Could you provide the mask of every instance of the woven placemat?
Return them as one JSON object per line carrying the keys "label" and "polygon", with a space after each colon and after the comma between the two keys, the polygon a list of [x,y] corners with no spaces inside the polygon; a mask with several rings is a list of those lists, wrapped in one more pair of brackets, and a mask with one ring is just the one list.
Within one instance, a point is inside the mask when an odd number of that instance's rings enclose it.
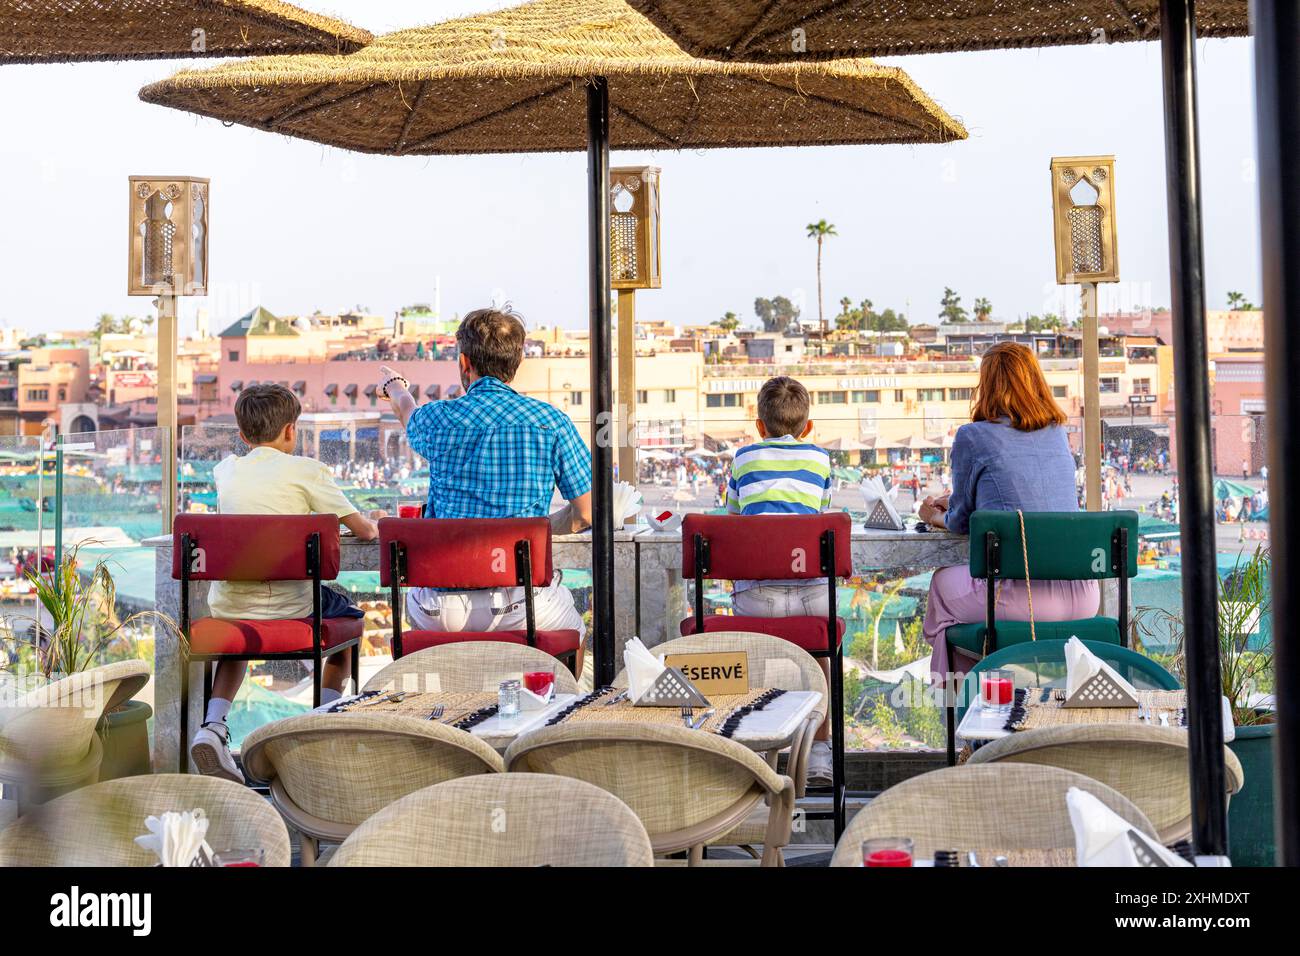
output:
{"label": "woven placemat", "polygon": [[[1007,858],[1007,865],[1011,867],[1074,867],[1077,861],[1074,848],[1040,849],[993,849],[975,848],[977,860],[981,867],[996,866],[996,857],[1003,856]],[[967,857],[963,851],[960,861],[962,866],[968,866]]]}
{"label": "woven placemat", "polygon": [[[639,707],[623,696],[625,690],[621,688],[603,688],[580,699],[551,719],[548,724],[592,722],[618,722],[675,726],[685,726],[679,707]],[[733,735],[741,720],[748,714],[763,708],[786,691],[779,689],[754,689],[744,694],[713,695],[709,708],[694,708],[694,716],[696,720],[708,709],[714,710],[697,729],[729,737]]]}
{"label": "woven placemat", "polygon": [[[1169,726],[1186,726],[1186,690],[1137,690],[1140,707],[1109,707],[1067,708],[1056,698],[1055,689],[1043,688],[1017,689],[1013,707],[1005,729],[1012,731],[1030,730],[1056,726],[1090,724],[1145,724],[1160,726],[1160,713],[1168,714]],[[1150,721],[1143,720],[1142,713],[1150,714]]]}
{"label": "woven placemat", "polygon": [[[383,713],[430,720],[466,730],[494,715],[497,710],[497,694],[488,692],[468,693],[437,692],[401,693],[391,699],[379,700],[378,698],[390,696],[392,691],[369,691],[349,700],[340,702],[330,709],[329,713]],[[444,709],[436,719],[430,716],[439,706]]]}

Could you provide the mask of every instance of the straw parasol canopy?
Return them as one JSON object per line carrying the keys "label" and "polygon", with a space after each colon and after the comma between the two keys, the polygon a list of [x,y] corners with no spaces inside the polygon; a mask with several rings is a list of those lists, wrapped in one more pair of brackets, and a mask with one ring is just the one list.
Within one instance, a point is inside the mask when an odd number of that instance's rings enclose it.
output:
{"label": "straw parasol canopy", "polygon": [[[693,56],[763,62],[1028,47],[1151,40],[1159,37],[1159,0],[876,0],[627,0]],[[1198,0],[1197,29],[1201,37],[1243,36],[1249,33],[1247,0]]]}
{"label": "straw parasol canopy", "polygon": [[966,138],[965,128],[935,104],[903,71],[865,60],[769,65],[698,60],[688,55],[622,0],[541,0],[508,10],[393,33],[344,58],[310,55],[263,58],[178,74],[141,90],[144,101],[366,153],[407,155],[584,150],[587,146],[585,86],[591,77],[606,76],[610,89],[610,148],[683,148],[941,142]]}
{"label": "straw parasol canopy", "polygon": [[0,64],[39,63],[191,57],[195,56],[224,57],[279,53],[350,53],[372,40],[370,33],[329,17],[314,14],[278,0],[0,0],[0,21],[6,25],[0,35]]}

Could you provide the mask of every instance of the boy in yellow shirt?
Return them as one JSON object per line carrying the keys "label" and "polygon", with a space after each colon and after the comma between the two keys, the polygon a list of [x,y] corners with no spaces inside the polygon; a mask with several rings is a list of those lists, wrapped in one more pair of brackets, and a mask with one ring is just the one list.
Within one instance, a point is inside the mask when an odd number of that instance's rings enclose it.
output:
{"label": "boy in yellow shirt", "polygon": [[[228,456],[213,469],[220,512],[228,514],[333,514],[361,540],[373,540],[379,535],[375,522],[360,514],[339,489],[328,467],[316,460],[294,455],[301,405],[297,397],[285,386],[267,383],[244,388],[235,404],[235,415],[242,440],[251,447],[246,456]],[[312,614],[312,584],[308,581],[256,582],[217,582],[211,584],[208,600],[210,613],[215,618],[263,620],[305,618]],[[221,661],[217,666],[204,722],[194,735],[190,750],[192,765],[201,773],[246,782],[230,752],[227,716],[248,668],[244,661]],[[351,648],[329,657],[322,670],[322,704],[337,699],[350,671]],[[363,617],[363,612],[338,592],[322,588],[322,618]]]}

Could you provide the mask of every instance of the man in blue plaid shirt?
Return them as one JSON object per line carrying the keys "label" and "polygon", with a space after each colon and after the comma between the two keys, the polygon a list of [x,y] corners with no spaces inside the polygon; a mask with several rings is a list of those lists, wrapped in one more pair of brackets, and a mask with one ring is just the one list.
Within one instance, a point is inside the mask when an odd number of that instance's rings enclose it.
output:
{"label": "man in blue plaid shirt", "polygon": [[[522,360],[526,333],[521,319],[509,309],[480,309],[466,315],[457,331],[462,397],[417,406],[404,379],[385,366],[380,369],[393,412],[405,426],[411,448],[429,462],[430,478],[426,515],[440,518],[549,517],[555,534],[573,533],[589,527],[591,520],[591,458],[569,416],[549,404],[519,394],[509,386]],[[415,588],[407,592],[406,615],[413,629],[444,631],[522,630],[526,625],[522,588],[449,591]],[[541,631],[585,629],[569,590],[562,586],[558,570],[550,587],[534,589],[536,628]],[[553,513],[549,510],[555,490],[569,504]]]}

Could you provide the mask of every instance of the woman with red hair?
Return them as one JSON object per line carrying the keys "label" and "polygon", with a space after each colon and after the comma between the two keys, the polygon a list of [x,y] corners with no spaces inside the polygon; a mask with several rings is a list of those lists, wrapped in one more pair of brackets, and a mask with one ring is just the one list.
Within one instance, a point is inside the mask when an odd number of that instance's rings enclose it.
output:
{"label": "woman with red hair", "polygon": [[[999,343],[984,354],[970,422],[957,430],[951,452],[952,483],[950,495],[926,498],[919,510],[921,518],[936,528],[967,534],[970,514],[977,510],[1077,512],[1075,462],[1064,427],[1066,416],[1057,405],[1032,350],[1017,343]],[[971,577],[965,565],[939,569],[933,576],[923,630],[934,651],[930,670],[942,673],[947,666],[946,628],[955,624],[985,621],[986,582]],[[1100,604],[1097,581],[1031,581],[1035,620],[1072,620],[1096,616]],[[1030,619],[1026,582],[1005,580],[998,585],[996,616],[999,620],[1025,621]],[[954,661],[954,670],[963,674],[973,662],[964,657]]]}

